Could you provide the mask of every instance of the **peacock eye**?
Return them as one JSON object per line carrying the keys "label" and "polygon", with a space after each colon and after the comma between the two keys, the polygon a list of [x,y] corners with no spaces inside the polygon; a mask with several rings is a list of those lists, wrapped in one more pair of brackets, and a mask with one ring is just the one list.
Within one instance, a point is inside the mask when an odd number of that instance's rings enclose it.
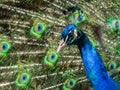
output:
{"label": "peacock eye", "polygon": [[52,50],[50,51],[48,51],[47,54],[44,59],[44,63],[47,65],[51,66],[51,67],[55,66],[58,61],[59,57],[58,59],[58,55],[56,51]]}
{"label": "peacock eye", "polygon": [[24,74],[20,79],[21,82],[24,82],[27,78],[26,74],[25,76]]}
{"label": "peacock eye", "polygon": [[28,83],[30,82],[31,76],[29,73],[22,73],[18,75],[16,81],[15,82],[16,86],[24,88],[27,87]]}
{"label": "peacock eye", "polygon": [[80,21],[82,20],[82,15],[78,15],[77,20]]}
{"label": "peacock eye", "polygon": [[10,43],[6,41],[2,41],[1,43],[0,41],[0,55],[7,55],[11,48],[11,44]]}
{"label": "peacock eye", "polygon": [[108,70],[112,70],[116,69],[117,65],[116,62],[112,61],[107,63],[107,68]]}
{"label": "peacock eye", "polygon": [[43,36],[43,34],[47,29],[46,25],[44,23],[40,22],[38,22],[34,23],[34,24],[31,28],[30,30],[30,34],[38,38],[41,38],[39,37]]}
{"label": "peacock eye", "polygon": [[76,25],[80,25],[82,23],[87,21],[87,17],[86,16],[83,12],[84,11],[77,11],[73,13],[69,18],[70,21]]}
{"label": "peacock eye", "polygon": [[118,29],[119,27],[119,21],[117,20],[113,20],[112,23],[112,28],[114,29]]}
{"label": "peacock eye", "polygon": [[56,60],[55,59],[56,54],[53,53],[48,55],[48,60],[52,61]]}
{"label": "peacock eye", "polygon": [[64,90],[66,90],[70,89],[70,90],[74,88],[76,84],[76,80],[74,79],[67,79],[64,84],[63,87]]}
{"label": "peacock eye", "polygon": [[74,34],[71,33],[69,34],[68,35],[69,38],[74,38]]}
{"label": "peacock eye", "polygon": [[41,31],[42,30],[42,26],[43,25],[39,24],[37,25],[36,26],[36,31]]}
{"label": "peacock eye", "polygon": [[8,46],[5,42],[3,45],[2,43],[2,50],[6,50]]}
{"label": "peacock eye", "polygon": [[120,28],[120,19],[116,18],[109,18],[107,21],[108,26],[110,27],[113,32],[117,32],[117,34]]}
{"label": "peacock eye", "polygon": [[115,28],[119,28],[119,22],[117,20],[115,23]]}
{"label": "peacock eye", "polygon": [[67,84],[67,87],[69,87],[73,86],[73,82],[74,83],[71,79]]}
{"label": "peacock eye", "polygon": [[4,43],[0,45],[0,50],[7,50],[8,46],[6,43]]}

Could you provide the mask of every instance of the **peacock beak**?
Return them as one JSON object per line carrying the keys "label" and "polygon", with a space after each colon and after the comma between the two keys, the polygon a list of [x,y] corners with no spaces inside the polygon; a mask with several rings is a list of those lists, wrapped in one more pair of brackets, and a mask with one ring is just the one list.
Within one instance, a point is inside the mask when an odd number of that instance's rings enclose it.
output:
{"label": "peacock beak", "polygon": [[60,39],[59,45],[57,49],[57,52],[60,52],[64,46],[65,47],[67,45],[65,41],[62,39],[61,41]]}

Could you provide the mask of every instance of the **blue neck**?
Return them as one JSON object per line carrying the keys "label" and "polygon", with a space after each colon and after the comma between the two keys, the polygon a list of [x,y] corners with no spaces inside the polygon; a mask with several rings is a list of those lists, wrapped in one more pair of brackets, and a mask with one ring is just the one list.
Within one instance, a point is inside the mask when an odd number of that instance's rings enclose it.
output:
{"label": "blue neck", "polygon": [[120,90],[120,85],[117,84],[108,74],[104,64],[102,61],[102,60],[99,54],[96,50],[96,49],[92,47],[92,44],[89,40],[85,34],[78,40],[78,41],[77,45],[80,51],[80,52],[82,59],[82,60],[84,64],[84,69],[85,67],[86,74],[91,84],[92,85],[94,90]]}

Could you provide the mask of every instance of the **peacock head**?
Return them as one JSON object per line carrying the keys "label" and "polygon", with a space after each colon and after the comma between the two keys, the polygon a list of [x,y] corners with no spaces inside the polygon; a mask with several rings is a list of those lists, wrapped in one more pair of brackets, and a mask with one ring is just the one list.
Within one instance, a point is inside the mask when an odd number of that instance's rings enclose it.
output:
{"label": "peacock head", "polygon": [[59,45],[57,49],[57,53],[58,52],[64,47],[68,45],[76,45],[79,40],[83,34],[82,31],[77,29],[77,28],[74,24],[70,24],[66,26],[61,33],[61,37],[60,35],[61,41],[60,39]]}

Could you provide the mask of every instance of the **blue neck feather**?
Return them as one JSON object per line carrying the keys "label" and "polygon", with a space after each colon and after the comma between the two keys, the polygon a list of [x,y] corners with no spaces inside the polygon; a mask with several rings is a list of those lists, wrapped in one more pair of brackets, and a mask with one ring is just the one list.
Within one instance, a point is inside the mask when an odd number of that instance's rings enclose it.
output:
{"label": "blue neck feather", "polygon": [[120,90],[120,85],[117,85],[119,84],[115,82],[108,74],[105,66],[99,54],[96,50],[92,45],[92,44],[85,34],[83,32],[83,36],[78,40],[77,45],[80,51],[83,63],[84,63],[84,67],[86,72],[86,74],[90,82],[93,87],[94,90]]}

